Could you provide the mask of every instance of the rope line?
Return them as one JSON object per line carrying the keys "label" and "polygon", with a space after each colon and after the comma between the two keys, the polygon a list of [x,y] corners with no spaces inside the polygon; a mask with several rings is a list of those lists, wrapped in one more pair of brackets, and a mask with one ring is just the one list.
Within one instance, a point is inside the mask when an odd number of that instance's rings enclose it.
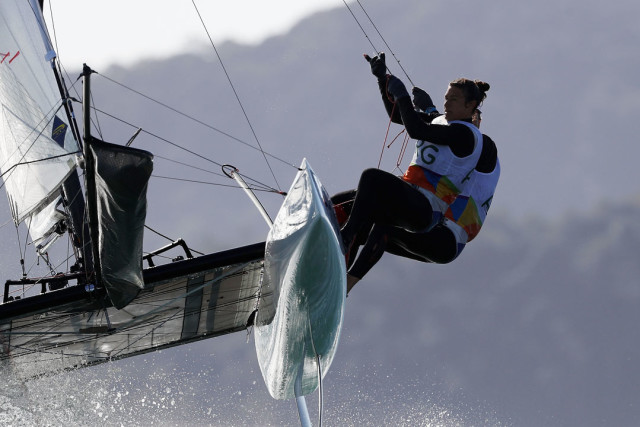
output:
{"label": "rope line", "polygon": [[380,168],[385,148],[387,142],[390,129],[392,122],[391,116],[392,117],[395,110],[395,102],[393,105],[392,112],[389,119],[386,131],[384,140],[383,141],[382,147],[378,164],[378,169]]}
{"label": "rope line", "polygon": [[[415,86],[412,81],[408,74],[393,51],[389,45],[360,1],[361,0],[356,0],[358,4],[373,27],[378,35],[385,45],[393,57],[412,86]],[[377,55],[380,51],[373,43],[371,39],[366,31],[356,16],[351,8],[347,3],[346,0],[342,0],[344,4],[352,16],[363,33],[365,37]]]}
{"label": "rope line", "polygon": [[[232,188],[241,188],[236,185],[230,184],[226,184],[197,180],[186,178],[182,178],[166,176],[158,175],[153,174],[152,177],[162,179],[200,184]],[[267,192],[281,194],[281,191],[271,188],[264,188],[250,187],[252,190],[257,191]]]}
{"label": "rope line", "polygon": [[362,26],[360,22],[357,18],[352,10],[345,0],[342,1],[352,16],[363,33],[365,37],[375,52],[378,53],[379,51],[373,43],[365,30]]}
{"label": "rope line", "polygon": [[192,0],[193,5],[199,18],[208,37],[212,47],[225,74],[232,90],[236,98],[254,138],[260,149],[277,187],[280,189],[280,186],[271,166],[264,151],[255,131],[246,111],[242,103],[234,85],[210,34],[194,0]]}
{"label": "rope line", "polygon": [[175,113],[199,124],[224,136],[229,138],[250,148],[257,151],[261,151],[265,155],[286,165],[298,169],[298,167],[288,161],[267,152],[263,151],[259,148],[224,131],[201,120],[179,110],[169,105],[151,97],[139,91],[113,79],[103,74],[95,73],[110,82],[136,94],[171,111]]}
{"label": "rope line", "polygon": [[[362,11],[390,53],[412,86],[415,86],[410,77],[378,28],[360,0],[356,0]],[[395,112],[396,104],[392,99],[389,100],[393,103],[393,107],[389,122],[387,126],[378,164],[378,168],[380,168],[385,148],[389,148],[398,137],[406,130],[403,129],[387,146],[387,142],[392,121],[391,118]],[[351,8],[345,0],[342,1],[369,43],[376,53],[376,54],[380,52],[373,43],[367,32],[362,25]],[[408,135],[405,135],[404,141],[401,147],[398,159],[396,163],[396,168],[399,168],[401,162],[405,154],[408,143]]]}
{"label": "rope line", "polygon": [[[224,166],[212,159],[198,153],[168,139],[160,136],[149,131],[142,129],[141,132],[166,143],[176,148],[184,151],[207,162],[211,163],[219,167]],[[96,111],[118,121],[134,128],[139,129],[139,127],[125,120],[99,109],[94,107],[95,111]],[[270,190],[263,190],[266,191],[281,193],[282,192],[262,183],[258,180],[251,178],[247,178],[251,181],[258,184]],[[239,187],[230,185],[230,187]],[[190,165],[190,167],[196,167],[191,165]]]}
{"label": "rope line", "polygon": [[412,81],[408,74],[391,48],[369,15],[362,4],[361,4],[360,0],[356,0],[358,4],[361,8],[367,18],[389,51],[392,55],[412,86],[415,86]]}

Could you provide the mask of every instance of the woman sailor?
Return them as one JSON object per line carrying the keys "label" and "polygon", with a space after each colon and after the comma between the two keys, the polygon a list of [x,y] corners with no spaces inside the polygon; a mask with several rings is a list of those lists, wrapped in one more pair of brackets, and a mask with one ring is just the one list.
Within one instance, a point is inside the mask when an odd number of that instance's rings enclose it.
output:
{"label": "woman sailor", "polygon": [[[393,242],[401,247],[403,234],[418,244],[432,245],[433,241],[429,239],[429,232],[444,221],[450,206],[464,190],[480,157],[482,146],[482,134],[471,122],[473,113],[485,98],[489,85],[484,82],[458,79],[451,82],[445,95],[444,114],[444,124],[430,124],[415,110],[404,84],[394,76],[386,74],[385,55],[381,54],[373,58],[365,57],[370,63],[372,72],[378,79],[383,101],[392,121],[404,124],[409,136],[417,140],[414,155],[409,167],[401,179],[378,169],[367,169],[362,173],[348,220],[341,230],[348,259],[360,233],[369,234],[361,258],[369,248],[385,249],[388,233],[384,232],[391,226],[405,231]],[[453,248],[454,259],[466,242],[465,231],[455,228],[437,229],[441,247]],[[363,275],[352,268],[348,275],[348,291],[352,288]]]}

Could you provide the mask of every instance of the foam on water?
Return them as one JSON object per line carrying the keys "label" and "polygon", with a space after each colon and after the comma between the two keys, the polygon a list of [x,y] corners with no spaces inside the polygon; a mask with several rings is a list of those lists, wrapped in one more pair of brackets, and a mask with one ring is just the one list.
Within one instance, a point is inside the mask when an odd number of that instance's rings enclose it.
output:
{"label": "foam on water", "polygon": [[[0,381],[0,425],[25,426],[95,426],[166,426],[191,425],[232,426],[236,425],[261,426],[299,425],[294,400],[278,401],[271,398],[263,383],[255,360],[226,361],[224,370],[213,364],[208,367],[194,361],[208,362],[212,356],[203,352],[197,354],[175,349],[172,355],[153,354],[25,382],[9,374]],[[512,424],[500,420],[494,412],[480,404],[472,406],[454,394],[438,395],[423,380],[407,381],[386,374],[372,372],[366,377],[334,370],[325,387],[323,425],[360,426],[375,426],[384,425],[442,427],[475,426],[508,426]],[[312,422],[317,422],[317,393],[307,397]]]}

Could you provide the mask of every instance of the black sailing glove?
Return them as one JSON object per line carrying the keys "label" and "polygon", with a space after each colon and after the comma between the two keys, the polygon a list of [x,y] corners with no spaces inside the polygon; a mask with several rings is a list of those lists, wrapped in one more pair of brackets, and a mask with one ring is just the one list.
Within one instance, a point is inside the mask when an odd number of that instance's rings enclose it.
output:
{"label": "black sailing glove", "polygon": [[413,103],[416,108],[426,113],[430,113],[436,111],[436,108],[431,98],[427,92],[418,87],[413,87],[412,91],[413,97]]}
{"label": "black sailing glove", "polygon": [[382,51],[377,55],[372,58],[365,54],[364,55],[365,60],[370,64],[372,74],[378,78],[379,81],[385,78],[387,69],[385,61],[385,55]]}
{"label": "black sailing glove", "polygon": [[396,101],[400,98],[405,97],[410,97],[405,86],[396,76],[390,75],[387,81],[387,91],[390,96]]}

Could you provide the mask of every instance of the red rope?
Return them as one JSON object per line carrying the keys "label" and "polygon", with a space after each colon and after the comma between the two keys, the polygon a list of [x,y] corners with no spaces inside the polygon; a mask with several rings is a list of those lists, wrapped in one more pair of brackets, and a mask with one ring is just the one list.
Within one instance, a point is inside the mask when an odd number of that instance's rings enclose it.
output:
{"label": "red rope", "polygon": [[400,166],[404,157],[408,145],[409,139],[410,139],[408,134],[405,134],[404,139],[399,156],[397,161],[396,168],[400,169]]}
{"label": "red rope", "polygon": [[[405,132],[405,129],[404,129],[400,131],[389,144],[389,145],[386,146],[387,149],[391,147],[391,146],[397,139],[397,138]],[[406,135],[405,138],[406,140]]]}
{"label": "red rope", "polygon": [[[396,106],[396,102],[388,95],[388,99],[392,102],[393,106],[385,135],[381,152],[378,165],[378,169],[380,168],[382,159],[386,145],[387,150],[396,140],[399,136],[405,133],[404,138],[400,151],[396,165],[396,168],[399,169],[407,148],[409,139],[409,135],[404,132],[407,130],[404,128],[395,136],[391,142],[387,145],[388,138],[393,116],[395,111]],[[388,85],[388,78],[387,83]]]}
{"label": "red rope", "polygon": [[385,136],[383,143],[381,152],[378,165],[378,169],[380,168],[383,155],[388,138],[389,133],[391,124],[392,122],[393,113],[395,112],[396,103],[394,101],[392,110],[388,124]]}

